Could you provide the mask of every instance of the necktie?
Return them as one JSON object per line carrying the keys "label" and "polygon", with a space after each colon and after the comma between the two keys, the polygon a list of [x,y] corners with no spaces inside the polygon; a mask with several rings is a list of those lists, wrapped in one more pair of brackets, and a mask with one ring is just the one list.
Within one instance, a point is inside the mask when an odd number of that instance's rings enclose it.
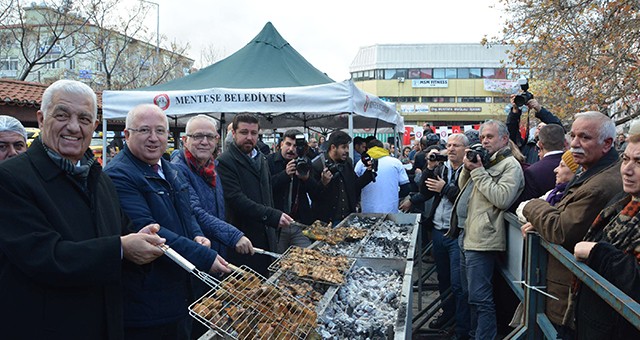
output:
{"label": "necktie", "polygon": [[152,170],[156,173],[159,173],[159,166],[158,164],[154,164],[152,165],[151,166]]}

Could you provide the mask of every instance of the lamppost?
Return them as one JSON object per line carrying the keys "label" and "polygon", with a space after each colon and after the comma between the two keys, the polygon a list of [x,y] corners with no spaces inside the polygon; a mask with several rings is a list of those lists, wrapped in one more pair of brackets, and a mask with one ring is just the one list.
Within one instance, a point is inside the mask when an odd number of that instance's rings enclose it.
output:
{"label": "lamppost", "polygon": [[156,59],[155,63],[156,65],[159,60],[160,54],[159,48],[160,50],[160,41],[159,26],[160,28],[159,21],[159,17],[160,19],[159,12],[159,3],[154,2],[145,0],[139,0],[142,2],[148,3],[156,6],[157,8],[157,15],[156,44]]}

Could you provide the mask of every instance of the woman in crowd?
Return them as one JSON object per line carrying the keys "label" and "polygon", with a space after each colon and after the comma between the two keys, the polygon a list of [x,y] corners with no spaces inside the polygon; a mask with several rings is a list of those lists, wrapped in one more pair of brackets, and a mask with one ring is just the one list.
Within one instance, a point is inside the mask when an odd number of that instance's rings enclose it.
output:
{"label": "woman in crowd", "polygon": [[[574,176],[579,166],[574,160],[571,152],[568,150],[563,153],[559,165],[553,170],[556,175],[556,186],[540,198],[546,200],[550,205],[555,206],[561,199],[568,184]],[[524,223],[528,223],[522,213],[523,208],[529,201],[525,201],[520,204],[516,210],[516,213],[520,221]],[[526,236],[524,233],[522,237]]]}

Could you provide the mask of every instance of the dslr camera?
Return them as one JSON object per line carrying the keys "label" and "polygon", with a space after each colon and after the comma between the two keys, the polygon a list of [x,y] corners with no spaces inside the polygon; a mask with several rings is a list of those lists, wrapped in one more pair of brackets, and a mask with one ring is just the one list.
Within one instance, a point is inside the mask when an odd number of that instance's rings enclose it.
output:
{"label": "dslr camera", "polygon": [[490,160],[489,152],[481,145],[483,144],[475,144],[470,147],[471,150],[466,153],[466,158],[470,161],[476,163],[478,154],[480,157],[481,162],[485,168],[489,163],[489,158]]}
{"label": "dslr camera", "polygon": [[433,153],[428,156],[428,160],[431,161],[435,161],[444,162],[448,160],[448,156],[437,153]]}
{"label": "dslr camera", "polygon": [[325,167],[330,171],[332,175],[334,175],[339,172],[340,172],[342,167],[341,164],[335,162],[331,159],[329,158],[325,160]]}
{"label": "dslr camera", "polygon": [[523,92],[520,94],[516,95],[514,99],[514,103],[517,107],[521,107],[525,105],[530,100],[534,98],[534,95],[530,92],[528,92],[529,87],[527,78],[521,78],[517,81],[520,86],[520,87]]}
{"label": "dslr camera", "polygon": [[306,153],[308,149],[308,145],[303,134],[298,134],[295,141],[297,158],[295,160],[296,170],[300,176],[306,176],[309,172],[311,168],[311,164],[310,163],[306,156]]}

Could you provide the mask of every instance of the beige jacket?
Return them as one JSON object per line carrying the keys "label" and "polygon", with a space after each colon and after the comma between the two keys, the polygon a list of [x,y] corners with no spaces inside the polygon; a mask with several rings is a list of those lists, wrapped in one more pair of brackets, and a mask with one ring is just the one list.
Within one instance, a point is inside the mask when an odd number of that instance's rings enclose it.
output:
{"label": "beige jacket", "polygon": [[[483,251],[506,251],[506,226],[504,218],[505,212],[519,196],[524,187],[524,175],[520,164],[513,156],[509,156],[489,168],[477,168],[470,172],[465,168],[459,176],[459,187],[463,189],[470,178],[474,185],[469,200],[467,218],[465,223],[464,250]],[[495,153],[492,158],[495,158],[500,151]]]}

